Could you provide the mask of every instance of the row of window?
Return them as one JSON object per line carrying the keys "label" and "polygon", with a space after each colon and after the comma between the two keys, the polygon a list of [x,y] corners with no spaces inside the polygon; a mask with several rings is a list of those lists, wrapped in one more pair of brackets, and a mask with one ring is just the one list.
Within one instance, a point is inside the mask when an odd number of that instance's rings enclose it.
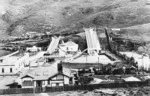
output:
{"label": "row of window", "polygon": [[[4,73],[5,73],[5,71],[3,67],[1,72]],[[14,72],[13,71],[11,67],[9,70],[10,70],[10,73]]]}
{"label": "row of window", "polygon": [[34,84],[34,82],[32,81],[24,81],[23,84],[23,86],[33,86]]}

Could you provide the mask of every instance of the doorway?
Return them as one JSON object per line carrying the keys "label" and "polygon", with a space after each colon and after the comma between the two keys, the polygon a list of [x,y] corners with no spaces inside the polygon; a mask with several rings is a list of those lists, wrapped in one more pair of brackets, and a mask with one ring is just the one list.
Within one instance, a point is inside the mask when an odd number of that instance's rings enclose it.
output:
{"label": "doorway", "polygon": [[36,81],[36,87],[42,87],[42,81]]}

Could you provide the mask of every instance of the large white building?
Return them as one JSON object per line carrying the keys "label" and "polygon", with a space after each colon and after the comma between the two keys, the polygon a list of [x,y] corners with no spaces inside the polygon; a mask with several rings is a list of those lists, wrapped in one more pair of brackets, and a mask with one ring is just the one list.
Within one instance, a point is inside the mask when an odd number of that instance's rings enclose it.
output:
{"label": "large white building", "polygon": [[29,61],[29,55],[30,54],[26,53],[22,56],[10,56],[6,58],[1,58],[0,61],[0,75],[8,75],[15,74],[22,70],[25,66],[29,64],[28,59]]}
{"label": "large white building", "polygon": [[34,46],[32,47],[27,47],[26,50],[28,52],[34,52],[41,51],[41,48],[39,47]]}

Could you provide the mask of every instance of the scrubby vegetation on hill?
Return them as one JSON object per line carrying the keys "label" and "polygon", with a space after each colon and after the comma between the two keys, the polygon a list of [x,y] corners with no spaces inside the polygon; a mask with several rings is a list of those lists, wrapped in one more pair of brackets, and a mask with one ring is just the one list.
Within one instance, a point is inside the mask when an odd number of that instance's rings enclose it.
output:
{"label": "scrubby vegetation on hill", "polygon": [[143,24],[148,23],[150,22],[150,9],[149,5],[146,5],[146,1],[144,0],[72,0],[31,0],[33,1],[27,0],[1,0],[2,4],[1,2],[2,7],[0,11],[0,34],[1,34],[3,38],[9,37],[9,35],[18,36],[24,34],[28,31],[47,32],[55,33],[68,32],[72,32],[75,30],[85,27],[93,26],[112,27],[127,27],[139,24]]}

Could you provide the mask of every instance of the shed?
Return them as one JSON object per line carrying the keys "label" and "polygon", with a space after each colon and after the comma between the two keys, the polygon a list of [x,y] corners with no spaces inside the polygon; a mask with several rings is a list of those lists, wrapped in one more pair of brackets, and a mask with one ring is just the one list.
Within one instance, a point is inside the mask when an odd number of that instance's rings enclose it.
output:
{"label": "shed", "polygon": [[21,88],[21,85],[16,82],[14,82],[10,84],[5,85],[8,86],[10,88]]}
{"label": "shed", "polygon": [[141,80],[135,77],[131,76],[130,77],[124,78],[122,79],[126,82],[140,82]]}

